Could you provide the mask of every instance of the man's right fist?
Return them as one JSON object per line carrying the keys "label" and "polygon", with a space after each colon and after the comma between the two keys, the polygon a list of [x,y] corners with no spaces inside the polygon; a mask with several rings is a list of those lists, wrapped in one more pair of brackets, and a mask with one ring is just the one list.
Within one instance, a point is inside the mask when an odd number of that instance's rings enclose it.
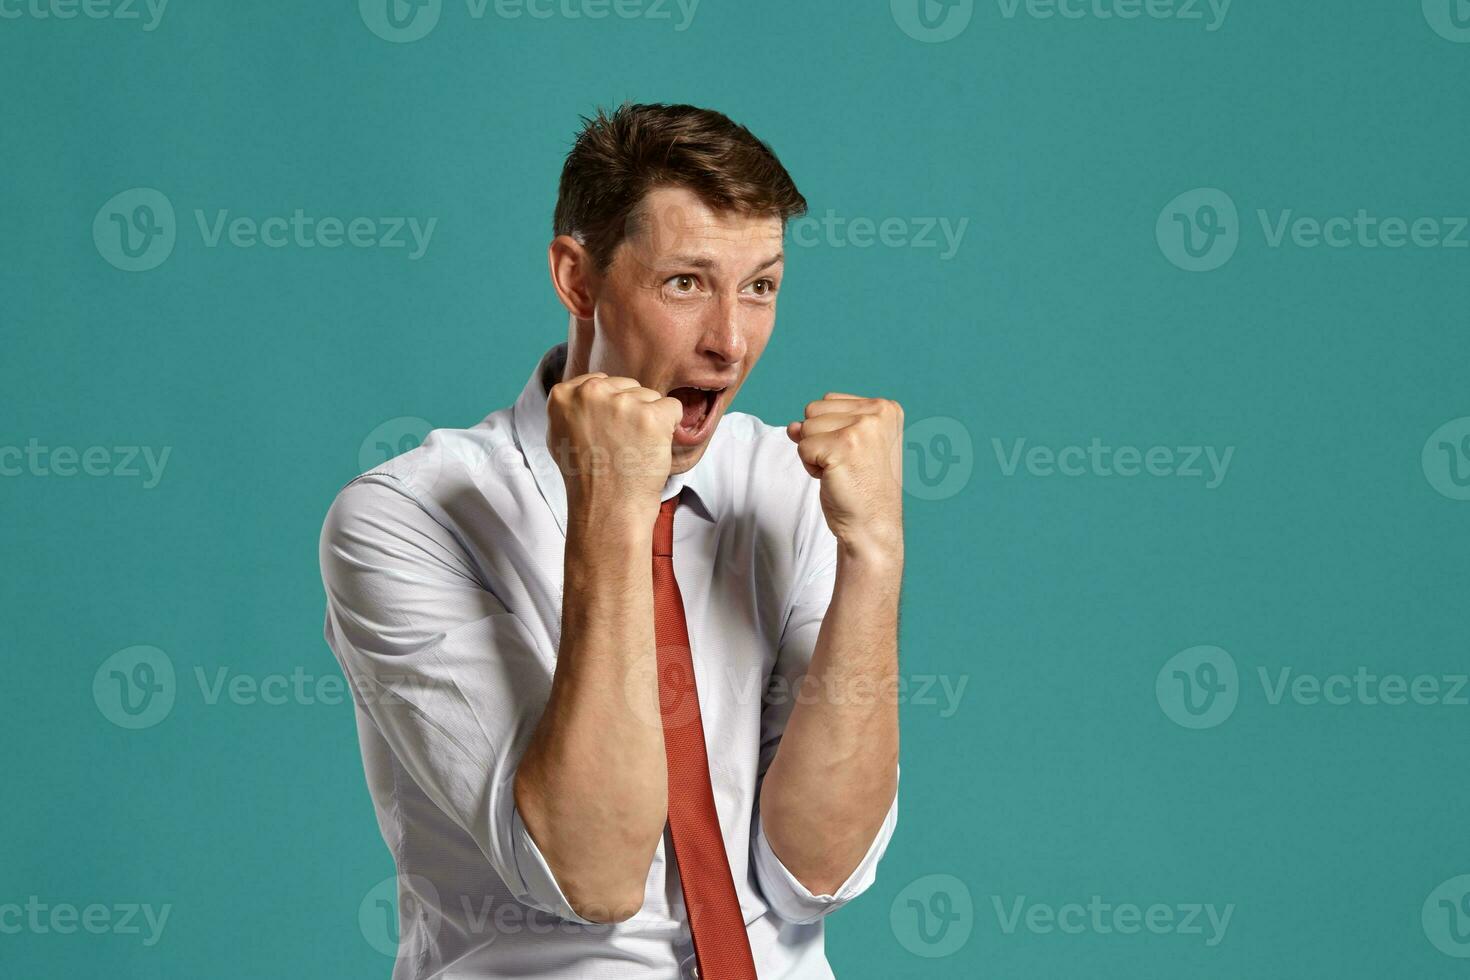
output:
{"label": "man's right fist", "polygon": [[569,508],[596,508],[600,514],[633,513],[652,522],[658,513],[659,497],[672,468],[672,435],[684,412],[680,400],[641,386],[636,379],[595,372],[568,379],[553,386],[549,394],[547,444],[565,480]]}

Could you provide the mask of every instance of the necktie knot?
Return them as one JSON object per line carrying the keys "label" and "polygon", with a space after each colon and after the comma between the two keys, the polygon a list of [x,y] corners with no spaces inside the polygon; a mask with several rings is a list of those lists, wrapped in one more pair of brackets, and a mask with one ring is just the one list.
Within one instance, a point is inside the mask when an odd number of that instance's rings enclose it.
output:
{"label": "necktie knot", "polygon": [[654,526],[653,545],[653,553],[655,557],[672,555],[673,527],[674,513],[680,501],[680,493],[663,502]]}

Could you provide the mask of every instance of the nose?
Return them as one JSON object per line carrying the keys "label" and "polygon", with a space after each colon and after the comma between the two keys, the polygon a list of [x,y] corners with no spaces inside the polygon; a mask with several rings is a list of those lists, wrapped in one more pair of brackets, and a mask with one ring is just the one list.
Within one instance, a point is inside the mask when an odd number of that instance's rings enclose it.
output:
{"label": "nose", "polygon": [[718,302],[711,305],[701,338],[699,352],[729,364],[737,363],[746,356],[747,340],[742,325],[738,300],[734,297],[722,296]]}

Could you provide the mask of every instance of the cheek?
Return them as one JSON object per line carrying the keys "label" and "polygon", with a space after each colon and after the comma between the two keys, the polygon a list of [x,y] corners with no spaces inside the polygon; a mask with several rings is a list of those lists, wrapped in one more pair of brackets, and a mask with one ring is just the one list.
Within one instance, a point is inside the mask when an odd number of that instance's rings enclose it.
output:
{"label": "cheek", "polygon": [[649,299],[636,290],[625,287],[604,292],[597,304],[594,319],[598,344],[609,344],[621,350],[628,350],[638,345],[652,319]]}
{"label": "cheek", "polygon": [[769,309],[753,310],[745,322],[745,336],[748,359],[753,360],[761,354],[768,343],[774,328],[775,320],[775,309],[773,304]]}
{"label": "cheek", "polygon": [[594,357],[592,369],[622,376],[641,376],[671,350],[681,347],[688,337],[698,332],[701,322],[696,311],[687,306],[663,303],[656,290],[630,289],[604,295],[595,312]]}

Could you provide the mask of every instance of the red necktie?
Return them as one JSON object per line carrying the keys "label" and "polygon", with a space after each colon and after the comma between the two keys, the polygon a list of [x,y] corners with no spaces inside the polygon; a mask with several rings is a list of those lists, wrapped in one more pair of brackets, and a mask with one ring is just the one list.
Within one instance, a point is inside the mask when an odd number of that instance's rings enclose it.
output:
{"label": "red necktie", "polygon": [[701,980],[757,980],[753,959],[715,807],[684,610],[672,562],[673,518],[680,499],[677,495],[662,503],[653,534],[653,591],[660,705],[665,737],[668,777],[668,818]]}

